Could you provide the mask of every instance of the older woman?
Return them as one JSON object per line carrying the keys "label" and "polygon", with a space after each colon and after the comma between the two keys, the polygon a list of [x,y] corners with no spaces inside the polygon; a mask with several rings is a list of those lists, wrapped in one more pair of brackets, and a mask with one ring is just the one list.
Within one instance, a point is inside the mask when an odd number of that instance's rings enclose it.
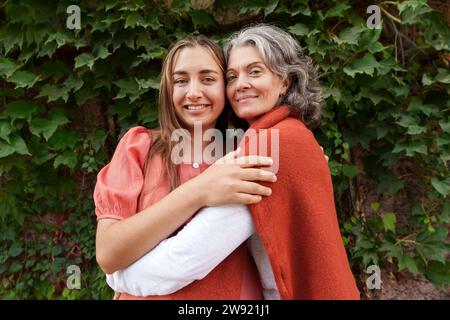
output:
{"label": "older woman", "polygon": [[[292,36],[278,28],[266,25],[257,25],[242,30],[231,37],[224,49],[228,63],[226,75],[227,83],[226,94],[236,115],[251,126],[241,144],[245,153],[256,153],[249,146],[260,141],[266,134],[278,136],[277,144],[268,148],[271,156],[277,149],[279,161],[272,166],[277,172],[277,182],[272,185],[272,195],[248,207],[255,227],[243,227],[245,221],[241,220],[241,228],[230,228],[236,221],[232,213],[226,213],[224,208],[212,208],[199,214],[176,236],[166,240],[130,267],[109,277],[109,284],[117,291],[129,291],[133,294],[168,294],[196,280],[200,280],[232,252],[236,245],[250,236],[249,247],[258,268],[265,299],[360,299],[341,239],[335,210],[330,172],[321,150],[310,129],[318,124],[323,103],[320,88],[316,80],[316,71],[310,58],[302,54],[300,46]],[[169,268],[181,261],[189,271],[174,275]],[[246,210],[246,206],[236,206],[228,211]],[[177,251],[170,249],[178,243]]]}
{"label": "older woman", "polygon": [[[335,209],[332,184],[330,172],[319,146],[310,129],[318,124],[323,102],[315,68],[310,58],[302,54],[300,46],[294,38],[279,28],[266,25],[261,25],[247,28],[232,36],[225,49],[227,61],[227,96],[236,115],[249,123],[251,129],[258,131],[262,129],[275,130],[279,136],[279,157],[277,181],[272,187],[272,195],[249,207],[257,233],[261,239],[270,262],[279,292],[282,299],[359,299],[359,293],[350,269],[340,233]],[[258,134],[250,139],[260,139]]]}

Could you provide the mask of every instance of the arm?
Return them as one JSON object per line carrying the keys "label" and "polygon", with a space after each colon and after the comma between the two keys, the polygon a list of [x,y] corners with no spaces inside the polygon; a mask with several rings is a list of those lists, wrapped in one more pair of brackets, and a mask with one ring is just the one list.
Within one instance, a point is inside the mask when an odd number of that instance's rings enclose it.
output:
{"label": "arm", "polygon": [[155,204],[128,218],[118,221],[114,219],[102,219],[98,221],[96,246],[97,260],[105,273],[110,273],[128,266],[154,247],[160,240],[168,237],[197,211],[202,206],[197,194],[190,191],[187,183],[179,187]]}
{"label": "arm", "polygon": [[120,270],[111,275],[107,275],[107,282],[116,292],[125,292],[136,296],[163,295],[172,293],[188,285],[193,281],[202,279],[209,273],[240,245],[253,234],[254,229],[250,214],[246,206],[242,205],[227,205],[225,206],[204,208],[175,236],[163,241],[151,251],[126,269]]}
{"label": "arm", "polygon": [[143,167],[151,142],[151,137],[146,129],[142,127],[137,127],[128,131],[119,143],[111,162],[100,171],[94,193],[98,222],[96,238],[96,257],[99,265],[105,273],[110,274],[120,269],[127,267],[153,248],[162,240],[168,237],[181,226],[196,212],[204,206],[215,206],[230,203],[250,204],[261,200],[261,195],[268,195],[269,188],[263,187],[254,181],[273,181],[273,177],[269,175],[263,175],[260,169],[250,167],[267,164],[267,159],[261,157],[257,159],[250,165],[233,163],[237,152],[231,152],[206,170],[198,176],[181,185],[156,203],[137,213],[137,199],[143,187]]}

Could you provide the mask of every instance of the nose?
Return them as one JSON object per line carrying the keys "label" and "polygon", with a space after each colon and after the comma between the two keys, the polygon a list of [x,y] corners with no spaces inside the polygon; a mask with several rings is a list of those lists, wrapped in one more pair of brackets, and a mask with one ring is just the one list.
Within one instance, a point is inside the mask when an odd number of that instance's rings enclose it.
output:
{"label": "nose", "polygon": [[235,81],[236,83],[236,90],[239,91],[241,91],[250,88],[250,85],[247,78],[243,75],[239,75]]}
{"label": "nose", "polygon": [[196,82],[198,81],[191,81],[187,89],[187,92],[186,97],[191,100],[195,100],[201,98],[203,94],[199,83]]}

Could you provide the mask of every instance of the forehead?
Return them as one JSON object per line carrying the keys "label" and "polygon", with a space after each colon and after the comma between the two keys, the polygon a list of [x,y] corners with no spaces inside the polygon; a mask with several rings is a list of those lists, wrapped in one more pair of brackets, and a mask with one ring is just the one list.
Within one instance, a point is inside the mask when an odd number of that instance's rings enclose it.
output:
{"label": "forehead", "polygon": [[241,67],[245,67],[250,64],[256,62],[261,62],[265,64],[265,62],[262,56],[256,48],[252,46],[246,46],[242,47],[238,47],[231,50],[228,62],[227,68],[238,69]]}
{"label": "forehead", "polygon": [[198,72],[202,70],[209,69],[222,73],[221,69],[216,60],[208,49],[198,46],[191,48],[183,48],[176,54],[173,65],[173,72],[181,71],[188,72]]}

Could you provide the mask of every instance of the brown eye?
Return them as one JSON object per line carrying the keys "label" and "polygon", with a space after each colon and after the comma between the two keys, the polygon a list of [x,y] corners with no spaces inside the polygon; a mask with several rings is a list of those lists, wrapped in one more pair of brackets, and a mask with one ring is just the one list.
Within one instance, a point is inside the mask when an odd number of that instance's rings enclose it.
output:
{"label": "brown eye", "polygon": [[185,79],[176,79],[174,82],[174,84],[182,84],[187,83],[187,80]]}
{"label": "brown eye", "polygon": [[253,69],[250,71],[250,75],[259,75],[261,72],[261,70],[257,69]]}

